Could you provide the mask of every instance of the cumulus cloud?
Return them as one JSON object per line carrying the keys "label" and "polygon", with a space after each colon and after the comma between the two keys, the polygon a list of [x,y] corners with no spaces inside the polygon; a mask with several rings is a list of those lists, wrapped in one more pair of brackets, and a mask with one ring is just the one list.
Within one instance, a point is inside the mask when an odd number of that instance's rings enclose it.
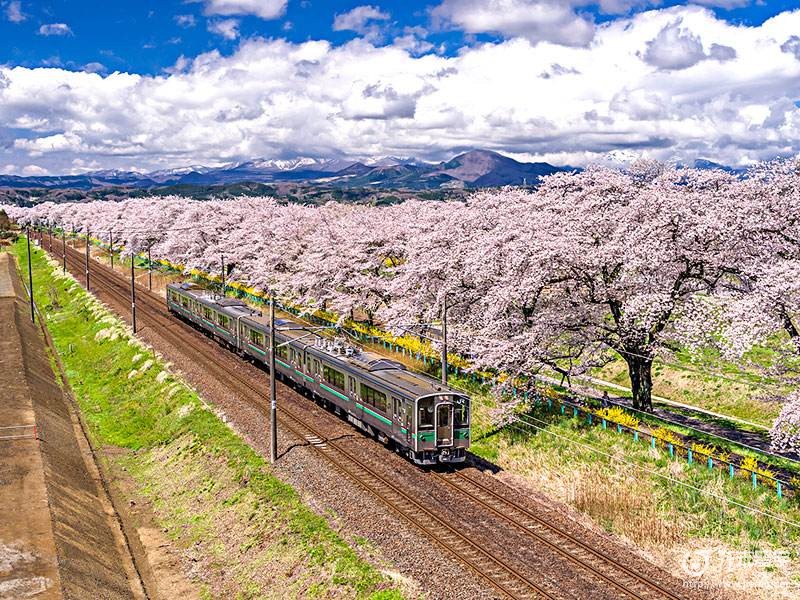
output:
{"label": "cumulus cloud", "polygon": [[791,35],[780,47],[782,52],[786,53],[791,54],[798,60],[800,60],[800,37],[796,35]]}
{"label": "cumulus cloud", "polygon": [[708,58],[722,62],[735,59],[737,55],[736,50],[730,46],[713,43],[708,54]]}
{"label": "cumulus cloud", "polygon": [[428,52],[434,49],[434,45],[426,40],[428,33],[423,27],[405,27],[402,34],[394,39],[393,45],[403,49],[414,55],[420,55]]}
{"label": "cumulus cloud", "polygon": [[656,67],[669,70],[686,69],[705,59],[706,57],[700,37],[694,34],[683,27],[681,21],[677,20],[663,28],[656,37],[647,43],[647,49],[644,55],[644,60],[649,64]]}
{"label": "cumulus cloud", "polygon": [[730,9],[745,6],[753,2],[751,0],[693,0],[695,4],[712,7],[716,7],[726,9]]}
{"label": "cumulus cloud", "polygon": [[4,5],[4,12],[7,19],[8,20],[13,23],[20,23],[26,20],[27,16],[23,13],[20,0],[12,0]]}
{"label": "cumulus cloud", "polygon": [[595,26],[591,19],[577,14],[573,7],[574,2],[558,0],[445,0],[431,11],[431,17],[438,26],[459,29],[471,34],[484,33],[494,33],[509,37],[524,37],[534,42],[545,41],[574,46],[585,46],[593,39]]}
{"label": "cumulus cloud", "polygon": [[97,62],[91,62],[84,65],[82,70],[89,73],[93,73],[102,74],[107,72],[106,66],[101,63]]}
{"label": "cumulus cloud", "polygon": [[379,28],[374,21],[385,21],[391,18],[389,14],[372,5],[363,5],[354,8],[347,12],[335,15],[334,21],[332,26],[334,31],[354,31],[362,35],[369,36],[374,36],[379,32]]}
{"label": "cumulus cloud", "polygon": [[196,26],[196,19],[194,15],[190,14],[182,14],[174,16],[174,20],[178,26],[186,28],[190,28]]}
{"label": "cumulus cloud", "polygon": [[23,166],[20,172],[23,176],[45,176],[49,175],[48,170],[34,164]]}
{"label": "cumulus cloud", "polygon": [[[75,158],[105,167],[149,169],[203,163],[212,165],[262,156],[344,156],[356,159],[379,155],[412,155],[439,160],[458,148],[481,147],[509,152],[520,158],[579,165],[625,151],[685,163],[699,156],[722,163],[739,165],[800,151],[800,110],[793,104],[800,96],[800,62],[793,53],[800,45],[800,12],[786,12],[757,26],[734,25],[699,7],[672,7],[600,24],[590,47],[566,47],[520,37],[465,47],[453,55],[418,54],[403,44],[376,45],[360,37],[339,47],[323,40],[294,43],[279,39],[247,39],[229,56],[214,50],[194,57],[181,57],[167,73],[154,76],[114,73],[105,76],[72,70],[0,66],[0,138],[11,140],[4,149],[3,164],[14,164],[18,170],[33,164],[54,173],[73,170]],[[649,43],[680,20],[676,37],[690,52],[658,52],[662,63],[673,67],[693,62],[692,68],[654,68],[643,59]]]}
{"label": "cumulus cloud", "polygon": [[239,33],[238,29],[240,22],[238,19],[224,19],[220,20],[209,21],[208,26],[208,31],[215,34],[219,35],[228,40],[233,40],[239,38]]}
{"label": "cumulus cloud", "polygon": [[287,6],[288,0],[189,0],[193,2],[202,2],[204,5],[204,15],[239,16],[252,15],[267,20],[277,19],[285,13]]}
{"label": "cumulus cloud", "polygon": [[48,36],[63,36],[72,35],[73,33],[70,27],[64,23],[53,23],[51,24],[45,24],[41,25],[38,31],[39,35]]}

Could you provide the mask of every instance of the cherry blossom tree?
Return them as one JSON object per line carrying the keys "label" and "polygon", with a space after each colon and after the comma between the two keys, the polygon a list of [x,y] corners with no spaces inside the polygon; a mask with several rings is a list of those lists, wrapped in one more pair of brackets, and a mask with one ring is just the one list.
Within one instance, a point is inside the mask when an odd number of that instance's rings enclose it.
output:
{"label": "cherry blossom tree", "polygon": [[356,310],[397,328],[438,320],[446,304],[452,343],[473,358],[476,366],[489,366],[515,374],[532,374],[546,367],[567,375],[582,372],[617,355],[627,362],[636,407],[650,406],[653,360],[676,344],[692,340],[705,344],[729,338],[729,347],[742,349],[782,326],[796,336],[800,301],[800,240],[796,168],[768,166],[745,180],[723,172],[668,168],[655,162],[640,162],[626,172],[600,168],[548,177],[535,192],[509,188],[477,192],[466,202],[408,202],[392,207],[279,205],[270,197],[198,202],[176,197],[61,205],[45,204],[29,210],[11,209],[10,216],[21,222],[56,224],[101,233],[114,229],[114,239],[136,253],[151,247],[155,257],[218,274],[223,253],[234,280],[346,316]]}

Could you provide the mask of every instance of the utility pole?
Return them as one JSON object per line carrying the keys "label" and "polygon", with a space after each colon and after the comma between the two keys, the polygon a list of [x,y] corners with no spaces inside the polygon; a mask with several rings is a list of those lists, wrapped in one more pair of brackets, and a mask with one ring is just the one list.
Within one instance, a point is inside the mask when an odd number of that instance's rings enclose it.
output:
{"label": "utility pole", "polygon": [[52,254],[53,235],[52,234],[52,227],[48,227],[49,240],[49,250]]}
{"label": "utility pole", "polygon": [[442,338],[442,346],[441,363],[442,367],[441,376],[442,383],[447,386],[448,372],[447,341],[447,308],[446,297],[444,298],[442,308],[442,328],[441,332]]}
{"label": "utility pole", "polygon": [[113,231],[114,230],[110,231],[110,265],[112,270],[113,270],[114,264],[114,256],[113,235]]}
{"label": "utility pole", "polygon": [[270,459],[273,464],[277,459],[277,416],[276,393],[276,352],[275,321],[275,298],[273,294],[270,299],[270,380],[270,407],[271,429],[270,439],[271,447]]}
{"label": "utility pole", "polygon": [[225,295],[225,286],[226,288],[225,277],[226,273],[225,272],[225,267],[224,254],[221,255],[222,269],[222,280],[221,278],[222,286],[222,292],[223,298]]}
{"label": "utility pole", "polygon": [[148,248],[148,289],[152,292],[152,266],[151,253],[151,249],[152,243]]}
{"label": "utility pole", "polygon": [[86,241],[85,254],[85,267],[86,289],[88,293],[90,286],[90,269],[89,265],[90,253],[90,232],[87,227]]}
{"label": "utility pole", "polygon": [[62,227],[62,261],[63,273],[66,274],[66,231]]}
{"label": "utility pole", "polygon": [[31,245],[30,240],[31,231],[29,227],[26,233],[27,247],[28,270],[29,278],[30,313],[32,322],[35,323],[34,293],[32,273]]}
{"label": "utility pole", "polygon": [[134,256],[135,255],[131,254],[131,296],[132,318],[132,326],[134,335],[137,331],[136,318],[135,295],[135,265]]}

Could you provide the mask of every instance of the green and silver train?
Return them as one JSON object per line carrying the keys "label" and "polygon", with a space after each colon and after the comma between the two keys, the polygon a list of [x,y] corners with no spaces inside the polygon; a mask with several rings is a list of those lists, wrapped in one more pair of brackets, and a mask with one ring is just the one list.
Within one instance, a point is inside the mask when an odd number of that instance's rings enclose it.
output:
{"label": "green and silver train", "polygon": [[[276,320],[276,370],[279,377],[323,404],[354,425],[408,456],[417,465],[464,462],[470,439],[470,402],[468,396],[425,375],[410,371],[401,363],[323,336],[299,322],[282,318]],[[239,300],[221,297],[193,284],[168,284],[167,305],[170,312],[193,324],[234,351],[257,362],[269,365],[269,319]]]}

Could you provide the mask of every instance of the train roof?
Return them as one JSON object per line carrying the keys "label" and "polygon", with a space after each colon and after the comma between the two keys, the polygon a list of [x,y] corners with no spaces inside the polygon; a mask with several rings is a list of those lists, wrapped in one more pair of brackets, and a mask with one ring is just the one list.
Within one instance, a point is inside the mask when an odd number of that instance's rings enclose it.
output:
{"label": "train roof", "polygon": [[[466,396],[463,392],[449,387],[426,375],[409,370],[405,365],[375,352],[353,347],[317,334],[313,328],[291,319],[281,317],[276,319],[277,335],[286,339],[301,340],[306,349],[330,358],[339,363],[357,370],[366,379],[375,378],[405,394],[416,397],[437,394],[452,394]],[[221,307],[225,313],[234,318],[242,317],[242,319],[258,325],[267,332],[269,327],[269,317],[261,312],[252,308],[239,299],[222,298],[210,291],[194,284],[171,284],[167,287],[177,288],[201,301]]]}

